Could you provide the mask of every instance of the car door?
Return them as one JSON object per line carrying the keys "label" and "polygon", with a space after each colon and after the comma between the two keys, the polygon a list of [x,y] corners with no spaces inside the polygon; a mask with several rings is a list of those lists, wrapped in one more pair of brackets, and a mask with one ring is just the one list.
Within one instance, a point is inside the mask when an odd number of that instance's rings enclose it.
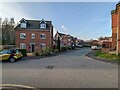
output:
{"label": "car door", "polygon": [[21,52],[20,52],[17,48],[16,53],[17,58],[21,58],[22,56]]}
{"label": "car door", "polygon": [[2,60],[8,60],[10,56],[10,54],[3,54],[2,56]]}

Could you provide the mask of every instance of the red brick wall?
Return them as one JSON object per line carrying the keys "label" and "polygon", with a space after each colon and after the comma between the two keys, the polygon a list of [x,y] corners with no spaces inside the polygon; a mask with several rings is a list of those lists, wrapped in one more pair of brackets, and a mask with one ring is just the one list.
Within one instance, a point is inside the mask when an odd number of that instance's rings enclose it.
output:
{"label": "red brick wall", "polygon": [[117,13],[113,13],[112,16],[112,28],[117,27]]}
{"label": "red brick wall", "polygon": [[117,15],[118,14],[114,13],[112,15],[112,49],[115,49],[117,42],[116,44],[117,34]]}
{"label": "red brick wall", "polygon": [[120,6],[119,6],[117,11],[118,13],[118,20],[117,18],[118,22],[118,51],[120,54]]}
{"label": "red brick wall", "polygon": [[[116,51],[118,47],[119,54],[120,52],[120,5],[118,4],[117,3],[115,12],[112,13],[112,48],[114,49],[116,45]],[[118,35],[118,39],[117,41],[117,37]],[[118,45],[117,47],[117,43],[118,41]],[[117,31],[118,29],[118,33]]]}
{"label": "red brick wall", "polygon": [[[26,48],[28,52],[29,50],[29,43],[35,43],[35,50],[41,50],[40,44],[43,43],[47,44],[46,45],[46,47],[51,48],[52,46],[52,44],[53,36],[50,35],[54,32],[52,30],[50,34],[50,31],[46,30],[42,31],[44,30],[40,31],[42,30],[16,30],[16,36],[15,34],[16,38],[16,47],[20,48],[20,43],[25,43],[26,44]],[[20,33],[26,33],[26,39],[20,39]],[[42,33],[46,35],[46,39],[40,39],[40,34],[42,34]],[[35,39],[32,39],[31,36],[32,33],[36,34],[35,35]]]}
{"label": "red brick wall", "polygon": [[67,46],[68,44],[68,39],[67,35],[63,35],[65,36],[62,36],[62,40],[63,44]]}

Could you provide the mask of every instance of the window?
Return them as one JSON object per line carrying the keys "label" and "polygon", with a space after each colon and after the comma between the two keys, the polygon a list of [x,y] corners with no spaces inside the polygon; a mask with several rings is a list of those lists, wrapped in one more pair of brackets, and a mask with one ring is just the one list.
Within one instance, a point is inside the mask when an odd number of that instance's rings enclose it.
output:
{"label": "window", "polygon": [[40,26],[42,28],[46,28],[46,24],[45,23],[41,23]]}
{"label": "window", "polygon": [[32,39],[35,39],[35,35],[34,32],[31,36]]}
{"label": "window", "polygon": [[21,23],[20,26],[22,28],[26,28],[26,23]]}
{"label": "window", "polygon": [[20,45],[20,49],[26,49],[26,44],[22,43]]}
{"label": "window", "polygon": [[69,37],[68,41],[71,41]]}
{"label": "window", "polygon": [[40,47],[43,48],[45,48],[47,46],[43,43],[41,43]]}
{"label": "window", "polygon": [[26,39],[26,34],[24,33],[20,33],[20,38],[22,39]]}
{"label": "window", "polygon": [[46,35],[45,34],[41,34],[40,37],[41,39],[45,39],[46,37]]}

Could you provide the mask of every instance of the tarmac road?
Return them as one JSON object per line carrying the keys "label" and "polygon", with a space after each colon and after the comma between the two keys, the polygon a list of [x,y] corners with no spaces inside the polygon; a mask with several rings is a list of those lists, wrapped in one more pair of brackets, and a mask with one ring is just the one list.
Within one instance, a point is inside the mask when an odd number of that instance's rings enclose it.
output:
{"label": "tarmac road", "polygon": [[89,51],[90,53],[90,48],[80,48],[82,49],[71,51],[65,52],[59,55],[51,57],[39,59],[21,60],[14,63],[6,62],[2,64],[2,84],[7,85],[18,85],[31,87],[38,88],[118,88],[118,66],[116,65],[103,62],[100,62],[92,59],[85,56]]}

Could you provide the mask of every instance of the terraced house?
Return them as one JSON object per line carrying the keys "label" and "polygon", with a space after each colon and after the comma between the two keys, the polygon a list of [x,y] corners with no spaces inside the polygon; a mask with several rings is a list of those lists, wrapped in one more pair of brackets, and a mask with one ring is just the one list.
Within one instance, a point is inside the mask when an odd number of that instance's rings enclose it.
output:
{"label": "terraced house", "polygon": [[27,51],[28,52],[34,52],[38,50],[42,50],[41,49],[46,47],[48,48],[52,48],[53,46],[53,28],[52,21],[45,21],[44,19],[40,20],[27,20],[23,18],[19,21],[19,23],[15,28],[16,43],[16,47],[21,48],[23,49],[24,47]]}
{"label": "terraced house", "polygon": [[117,53],[120,53],[120,2],[116,5],[116,9],[111,11],[112,19],[112,49],[116,50]]}

